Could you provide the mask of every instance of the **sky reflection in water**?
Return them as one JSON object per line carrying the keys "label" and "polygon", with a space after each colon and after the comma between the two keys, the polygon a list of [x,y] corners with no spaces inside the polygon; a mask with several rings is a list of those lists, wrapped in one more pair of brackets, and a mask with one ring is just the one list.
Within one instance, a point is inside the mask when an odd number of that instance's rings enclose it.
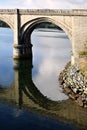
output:
{"label": "sky reflection in water", "polygon": [[13,33],[11,29],[1,28],[0,29],[0,86],[5,87],[7,87],[11,85],[14,79],[14,75],[13,64],[13,58],[12,60],[13,54]]}
{"label": "sky reflection in water", "polygon": [[[57,101],[61,100],[65,100],[68,98],[62,91],[58,83],[58,76],[68,61],[70,61],[70,58],[71,44],[68,38],[65,34],[65,33],[60,31],[50,30],[51,31],[44,29],[46,30],[35,30],[32,35],[33,52],[33,67],[32,74],[33,81],[36,86],[40,91],[43,95],[52,100]],[[0,29],[0,38],[1,36],[0,43],[0,61],[3,61],[1,62],[0,63],[0,85],[3,87],[7,87],[11,85],[14,80],[13,59],[12,61],[13,51],[13,46],[12,48],[13,39],[13,33],[11,29],[6,29],[2,28],[4,29]]]}
{"label": "sky reflection in water", "polygon": [[[38,89],[39,89],[41,93],[49,98],[49,99],[57,101],[61,100],[65,100],[68,98],[63,92],[62,94],[62,89],[60,87],[58,83],[58,76],[59,74],[62,70],[68,61],[70,61],[70,58],[71,44],[68,38],[64,32],[61,33],[56,31],[49,32],[45,31],[43,32],[35,30],[32,35],[33,53],[33,60],[34,64],[33,71],[33,81]],[[50,37],[51,36],[53,37]]]}
{"label": "sky reflection in water", "polygon": [[[20,61],[24,63],[20,63],[19,69],[15,71],[13,68],[13,61],[12,57],[13,53],[12,47],[13,39],[13,35],[11,30],[0,29],[0,61],[0,86],[1,84],[4,89],[4,86],[9,87],[10,87],[9,84],[13,83],[13,80],[15,84],[15,85],[13,84],[13,88],[5,89],[4,90],[10,90],[6,92],[1,89],[0,93],[0,130],[7,130],[5,129],[14,130],[24,129],[29,130],[62,130],[77,130],[76,126],[78,126],[85,130],[86,130],[87,112],[86,110],[76,105],[73,101],[69,100],[63,102],[57,103],[59,102],[53,102],[47,99],[44,95],[48,97],[49,99],[57,101],[60,100],[66,100],[67,96],[63,93],[62,94],[62,90],[58,84],[58,76],[66,64],[70,59],[71,44],[68,38],[66,37],[64,33],[59,34],[58,32],[52,32],[54,31],[48,33],[48,31],[44,32],[38,31],[35,30],[32,35],[33,53],[33,70],[32,72],[33,76],[31,79],[32,62],[31,60],[31,63],[26,61],[26,62],[22,61]],[[58,120],[63,120],[63,123],[56,120],[50,118],[48,113],[55,115]],[[49,116],[45,118],[44,116],[36,114],[35,111],[41,112],[41,114],[44,113],[46,109],[46,115]],[[29,91],[28,96],[26,92],[25,94],[25,89]],[[16,86],[16,81],[17,81],[18,86]],[[3,105],[1,102],[4,102]],[[59,35],[61,35],[60,39]],[[29,69],[29,65],[31,66]],[[14,75],[15,77],[15,81],[14,79]],[[33,77],[33,81],[32,83],[32,79]],[[9,105],[5,105],[5,103],[7,104]],[[8,34],[11,33],[11,35]],[[38,90],[39,88],[40,92]],[[13,73],[16,72],[18,73]],[[10,104],[12,103],[13,105]],[[32,113],[31,111],[32,108]]]}

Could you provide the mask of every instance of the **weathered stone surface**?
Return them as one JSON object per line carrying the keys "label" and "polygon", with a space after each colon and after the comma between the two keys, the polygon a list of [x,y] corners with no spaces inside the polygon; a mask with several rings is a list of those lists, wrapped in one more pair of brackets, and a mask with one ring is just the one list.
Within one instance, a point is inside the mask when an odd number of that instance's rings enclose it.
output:
{"label": "weathered stone surface", "polygon": [[74,93],[70,94],[69,93],[69,97],[72,99],[76,99],[76,97]]}
{"label": "weathered stone surface", "polygon": [[64,90],[66,93],[67,94],[71,93],[71,89],[67,87],[65,87]]}

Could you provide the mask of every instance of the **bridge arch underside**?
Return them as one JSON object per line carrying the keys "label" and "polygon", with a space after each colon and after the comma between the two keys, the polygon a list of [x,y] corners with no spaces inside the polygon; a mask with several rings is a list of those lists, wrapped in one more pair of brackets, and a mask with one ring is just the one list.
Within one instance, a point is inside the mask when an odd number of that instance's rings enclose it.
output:
{"label": "bridge arch underside", "polygon": [[13,32],[14,30],[14,28],[12,22],[8,19],[4,17],[0,17],[0,21],[1,21],[7,24],[12,30]]}
{"label": "bridge arch underside", "polygon": [[21,41],[20,39],[21,44],[27,45],[28,46],[30,42],[31,44],[31,34],[36,27],[40,24],[42,23],[49,22],[59,27],[65,32],[67,36],[70,40],[71,42],[71,33],[69,28],[65,25],[59,22],[54,20],[55,19],[46,18],[48,17],[44,18],[46,17],[42,17],[40,18],[34,19],[26,23],[22,26],[20,32],[21,30]]}

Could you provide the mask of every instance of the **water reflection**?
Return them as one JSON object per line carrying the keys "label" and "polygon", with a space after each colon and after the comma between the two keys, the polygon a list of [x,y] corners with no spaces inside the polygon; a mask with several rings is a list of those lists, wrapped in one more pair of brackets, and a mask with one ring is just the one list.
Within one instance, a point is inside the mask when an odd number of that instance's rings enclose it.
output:
{"label": "water reflection", "polygon": [[41,29],[37,29],[33,31],[37,33],[37,36],[41,37],[45,37],[56,38],[68,39],[68,38],[64,31],[63,30],[53,29],[39,28]]}
{"label": "water reflection", "polygon": [[[20,107],[21,108],[23,104],[23,101],[26,102],[26,97],[24,100],[23,98],[24,96],[22,95],[26,95],[28,99],[33,101],[33,102],[37,104],[43,108],[48,109],[49,103],[52,102],[52,101],[48,99],[48,98],[41,94],[41,93],[38,89],[33,82],[32,77],[32,67],[33,67],[32,63],[32,59],[28,60],[24,60],[18,61],[14,61],[15,76],[15,80],[14,84],[15,82],[15,86],[19,91],[20,92],[15,94],[18,94],[15,96],[20,98],[18,98],[19,100],[19,104],[18,104]],[[28,103],[29,102],[25,103],[28,104]],[[16,91],[17,93],[17,90]]]}
{"label": "water reflection", "polygon": [[[4,49],[0,51],[0,58],[2,58],[2,52],[5,56],[3,59],[3,62],[0,62],[0,73],[1,75],[0,80],[0,84],[3,84],[0,88],[0,129],[4,128],[5,130],[7,125],[9,129],[14,129],[18,128],[25,129],[33,129],[38,126],[38,129],[42,129],[46,128],[46,130],[51,129],[55,129],[55,130],[59,129],[61,130],[65,129],[69,130],[70,129],[75,130],[79,129],[80,130],[86,130],[87,128],[87,110],[80,107],[71,100],[70,99],[66,100],[62,99],[66,99],[64,94],[62,93],[62,89],[59,87],[58,82],[58,74],[65,65],[67,61],[68,58],[69,60],[69,53],[70,49],[68,49],[68,44],[65,43],[65,39],[57,38],[55,42],[54,42],[54,38],[48,39],[51,37],[45,38],[47,39],[42,40],[42,36],[35,36],[32,41],[33,45],[33,59],[24,60],[16,61],[12,61],[11,55],[5,55],[8,54],[12,54],[12,48],[9,48],[8,52],[5,44],[2,45]],[[48,121],[52,123],[45,122],[48,120],[45,120],[35,115],[35,113],[39,113],[41,115],[48,116],[48,117],[55,119],[54,124],[53,121]],[[3,82],[5,81],[1,82],[1,76],[2,78],[4,74],[4,81],[5,79],[9,80],[9,83],[6,88],[2,86],[4,86]],[[57,91],[55,95],[55,86],[56,86]],[[59,121],[62,121],[61,125],[58,124]],[[37,35],[42,35],[39,31]],[[55,46],[49,41],[51,40],[55,45]],[[51,79],[49,80],[48,76],[51,76]],[[0,38],[0,43],[2,44],[1,40]],[[41,42],[41,48],[39,45]],[[10,75],[10,79],[6,79],[9,77]],[[52,84],[56,82],[56,85]],[[40,123],[43,126],[39,126]],[[63,55],[61,52],[64,51]],[[60,42],[62,44],[57,44]],[[8,70],[6,75],[6,70]],[[60,100],[64,100],[62,101],[60,103]],[[44,47],[45,49],[45,54],[44,51]],[[56,99],[56,95],[57,97],[57,102]],[[66,126],[70,126],[71,127],[66,127]],[[6,67],[8,68],[10,69],[6,69]],[[64,47],[61,46],[64,45]],[[7,52],[3,53],[5,51]],[[35,57],[36,55],[37,59]],[[43,80],[41,78],[42,76]],[[45,92],[42,91],[45,90]],[[52,125],[53,122],[54,125]],[[66,34],[61,34],[64,35]],[[67,41],[68,43],[68,38]],[[45,43],[43,42],[46,41]],[[61,94],[58,93],[60,92]],[[34,126],[36,127],[31,127]]]}
{"label": "water reflection", "polygon": [[13,58],[13,45],[12,47],[13,39],[13,34],[12,30],[8,28],[9,29],[4,28],[0,28],[0,85],[2,88],[6,88],[10,86],[13,82],[14,78],[13,61],[12,56]]}
{"label": "water reflection", "polygon": [[[53,29],[55,30],[49,29],[36,29],[32,34],[31,41],[33,45],[33,60],[34,66],[32,71],[33,75],[33,81],[42,94],[46,96],[50,99],[54,101],[59,101],[66,100],[68,97],[63,93],[61,88],[60,87],[58,83],[58,76],[60,72],[61,72],[65,65],[70,59],[71,44],[68,38],[64,32],[59,30]],[[68,39],[63,39],[63,37],[65,37]],[[55,38],[56,36],[56,40]]]}
{"label": "water reflection", "polygon": [[[0,102],[4,102],[4,103],[12,105],[18,108],[27,110],[38,111],[40,114],[45,115],[49,115],[56,119],[66,123],[71,124],[75,127],[77,127],[83,130],[86,130],[87,125],[86,120],[87,122],[87,113],[86,109],[84,109],[78,106],[71,100],[69,100],[61,102],[55,102],[50,100],[46,97],[40,93],[40,92],[36,87],[32,80],[32,60],[22,60],[20,61],[14,61],[14,70],[15,78],[14,83],[10,88],[4,89],[0,89]],[[16,111],[16,115],[14,116],[18,116],[18,114],[22,114]]]}

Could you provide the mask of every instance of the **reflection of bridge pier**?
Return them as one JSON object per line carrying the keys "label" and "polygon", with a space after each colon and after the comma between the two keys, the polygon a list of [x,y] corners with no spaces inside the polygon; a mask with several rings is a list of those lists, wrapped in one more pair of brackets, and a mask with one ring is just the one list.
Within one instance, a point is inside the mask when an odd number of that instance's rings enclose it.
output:
{"label": "reflection of bridge pier", "polygon": [[21,59],[32,58],[32,45],[33,44],[29,43],[26,45],[27,44],[23,45],[25,44],[20,45],[16,45],[15,43],[14,47],[14,53],[13,58],[16,59]]}
{"label": "reflection of bridge pier", "polygon": [[[29,109],[44,113],[53,115],[55,118],[55,114],[57,119],[58,116],[58,120],[62,120],[68,123],[71,122],[76,121],[74,122],[77,127],[79,126],[83,128],[85,127],[86,129],[87,125],[87,122],[86,124],[87,118],[87,111],[83,109],[77,105],[72,101],[71,100],[60,102],[61,103],[50,101],[52,100],[47,99],[47,97],[46,97],[40,93],[40,92],[36,87],[32,80],[32,59],[30,60],[24,60],[14,61],[14,66],[15,76],[14,84],[10,87],[6,89],[0,89],[0,102],[6,103],[7,104],[11,104],[16,107],[26,109],[28,110]],[[83,114],[78,114],[81,113]]]}
{"label": "reflection of bridge pier", "polygon": [[15,91],[16,101],[19,106],[20,107],[21,107],[25,104],[27,104],[27,105],[31,103],[32,104],[37,104],[38,107],[38,105],[45,108],[48,108],[49,101],[50,103],[51,101],[45,97],[40,92],[36,87],[32,80],[32,59],[28,59],[30,60],[14,60],[14,65],[15,75],[14,84],[15,82],[14,88],[15,86]]}
{"label": "reflection of bridge pier", "polygon": [[16,98],[16,103],[17,101],[19,105],[21,108],[21,106],[23,103],[23,94],[24,96],[23,89],[25,93],[26,91],[27,84],[29,84],[29,80],[32,80],[32,60],[21,60],[17,61],[19,60],[14,60],[14,63],[15,77],[14,81],[15,80],[14,82],[15,84],[15,88],[16,96],[15,94]]}

